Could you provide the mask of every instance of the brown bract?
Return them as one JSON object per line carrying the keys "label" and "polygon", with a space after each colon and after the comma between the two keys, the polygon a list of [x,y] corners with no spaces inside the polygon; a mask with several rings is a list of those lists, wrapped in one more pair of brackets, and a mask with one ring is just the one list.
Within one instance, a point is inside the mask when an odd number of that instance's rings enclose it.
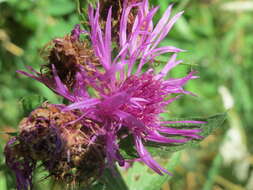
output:
{"label": "brown bract", "polygon": [[104,143],[103,137],[99,137],[100,125],[91,120],[87,119],[82,120],[82,122],[74,122],[77,118],[78,113],[70,112],[62,112],[60,107],[59,107],[45,103],[42,107],[38,108],[31,113],[29,117],[23,119],[20,124],[20,134],[17,138],[19,142],[12,148],[19,157],[28,157],[36,162],[40,161],[43,167],[48,171],[50,176],[52,176],[58,181],[66,183],[71,186],[80,184],[87,185],[97,178],[100,174],[105,162]]}
{"label": "brown bract", "polygon": [[48,64],[42,66],[41,71],[44,74],[52,76],[52,65],[54,65],[56,69],[57,73],[64,84],[70,89],[72,88],[75,83],[75,76],[79,69],[81,64],[85,70],[91,75],[94,71],[94,67],[100,65],[98,59],[95,55],[88,42],[84,40],[72,40],[71,35],[67,35],[62,38],[57,38],[55,39],[47,45],[45,47],[42,52]]}

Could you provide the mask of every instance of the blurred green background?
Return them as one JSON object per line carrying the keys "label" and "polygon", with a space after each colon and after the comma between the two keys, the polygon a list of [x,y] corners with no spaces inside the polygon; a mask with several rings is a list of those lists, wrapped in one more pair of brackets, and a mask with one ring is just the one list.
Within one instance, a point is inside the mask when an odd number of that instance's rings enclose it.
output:
{"label": "blurred green background", "polygon": [[[253,82],[252,78],[253,72],[253,1],[211,0],[166,0],[154,1],[150,2],[161,7],[156,19],[160,17],[170,3],[174,3],[174,13],[184,9],[185,13],[162,44],[172,44],[188,51],[179,56],[184,60],[184,64],[173,70],[172,75],[183,76],[190,70],[197,70],[200,78],[189,83],[186,88],[199,96],[195,97],[186,96],[170,105],[169,110],[171,117],[208,116],[220,112],[228,111],[228,118],[223,127],[210,136],[198,147],[182,152],[180,159],[180,163],[173,172],[174,176],[171,181],[165,183],[162,190],[253,190],[253,150],[252,146],[253,124]],[[13,176],[4,163],[3,151],[4,145],[10,136],[2,134],[5,131],[10,132],[15,131],[22,116],[20,105],[23,97],[39,94],[45,97],[54,103],[59,102],[58,98],[44,86],[26,77],[18,75],[15,71],[20,69],[25,70],[24,66],[28,65],[38,69],[43,62],[40,53],[43,46],[55,37],[61,37],[70,32],[73,26],[79,22],[75,1],[71,0],[0,0],[0,131],[0,190],[9,190],[14,189],[15,184]],[[50,189],[42,182],[38,183],[35,189]],[[168,57],[161,57],[165,61]]]}

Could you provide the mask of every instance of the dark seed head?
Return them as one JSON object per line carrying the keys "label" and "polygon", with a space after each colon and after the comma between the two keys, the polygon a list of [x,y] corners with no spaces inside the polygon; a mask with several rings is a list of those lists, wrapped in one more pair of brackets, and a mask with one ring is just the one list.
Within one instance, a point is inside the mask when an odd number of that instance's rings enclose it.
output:
{"label": "dark seed head", "polygon": [[99,123],[86,119],[81,122],[70,124],[68,123],[74,121],[78,118],[78,113],[72,112],[62,112],[59,106],[44,104],[43,106],[34,110],[29,117],[22,120],[20,124],[20,133],[16,138],[11,140],[6,147],[5,153],[8,166],[16,173],[17,179],[21,177],[27,178],[31,178],[36,162],[40,161],[44,167],[49,173],[49,175],[54,177],[55,179],[68,184],[81,184],[88,185],[99,176],[101,170],[104,166],[105,162],[104,141],[99,135],[101,129]]}

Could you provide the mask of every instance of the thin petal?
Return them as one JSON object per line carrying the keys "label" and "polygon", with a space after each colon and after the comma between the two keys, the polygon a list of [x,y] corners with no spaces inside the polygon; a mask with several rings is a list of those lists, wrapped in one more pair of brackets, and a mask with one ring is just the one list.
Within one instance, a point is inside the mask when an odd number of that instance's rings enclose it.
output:
{"label": "thin petal", "polygon": [[100,101],[99,99],[88,99],[86,100],[85,100],[78,102],[72,104],[63,109],[63,111],[68,111],[76,109],[85,109],[90,108],[90,107],[95,105],[101,102]]}
{"label": "thin petal", "polygon": [[171,173],[170,173],[165,169],[160,166],[151,156],[145,148],[142,143],[141,137],[137,136],[135,136],[135,143],[136,149],[139,155],[142,162],[143,162],[149,167],[153,170],[160,175],[163,175],[163,172],[168,174],[171,175]]}

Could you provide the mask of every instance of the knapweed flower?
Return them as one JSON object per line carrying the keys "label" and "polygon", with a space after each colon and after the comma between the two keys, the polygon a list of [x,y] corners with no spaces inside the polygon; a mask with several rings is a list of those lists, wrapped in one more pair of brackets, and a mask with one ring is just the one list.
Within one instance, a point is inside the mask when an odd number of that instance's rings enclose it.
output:
{"label": "knapweed flower", "polygon": [[5,148],[6,163],[14,172],[16,176],[18,190],[25,190],[32,189],[32,180],[33,172],[36,167],[36,163],[40,163],[48,172],[49,176],[53,176],[56,180],[72,185],[79,184],[87,185],[94,181],[100,174],[105,162],[104,141],[95,135],[101,128],[99,124],[89,119],[84,119],[81,121],[73,123],[78,117],[78,113],[70,111],[66,112],[62,112],[62,106],[45,103],[45,104],[31,112],[29,116],[21,121],[19,125],[20,131],[19,135],[14,138],[10,139]]}
{"label": "knapweed flower", "polygon": [[[52,68],[53,77],[48,78],[30,68],[30,70],[36,75],[21,71],[20,72],[45,84],[54,91],[69,101],[70,105],[64,108],[63,111],[69,111],[74,110],[78,111],[82,114],[76,121],[82,121],[85,117],[101,124],[102,130],[97,132],[96,137],[103,136],[105,145],[105,151],[107,163],[111,168],[116,161],[120,166],[124,165],[125,160],[121,155],[119,149],[119,142],[129,135],[133,136],[135,147],[139,157],[135,160],[143,162],[156,172],[161,175],[168,172],[164,169],[154,160],[145,147],[145,142],[152,142],[166,145],[171,144],[178,144],[185,143],[193,139],[200,139],[200,129],[183,129],[170,127],[169,124],[180,123],[192,123],[201,124],[201,121],[164,121],[160,114],[166,111],[166,106],[179,98],[181,94],[192,94],[182,88],[189,80],[197,78],[193,72],[182,78],[168,78],[166,77],[170,70],[182,62],[181,60],[177,60],[177,53],[184,51],[172,46],[158,47],[159,43],[165,38],[174,24],[183,12],[178,13],[170,18],[172,6],[169,6],[162,17],[156,25],[152,20],[159,7],[149,9],[148,0],[144,0],[136,3],[129,3],[125,0],[123,4],[120,20],[120,25],[118,35],[117,53],[112,47],[112,12],[116,11],[111,8],[108,11],[105,24],[100,25],[100,8],[99,3],[96,8],[89,7],[88,15],[90,28],[89,34],[90,46],[99,62],[99,67],[94,64],[91,59],[86,59],[83,64],[78,64],[78,72],[76,72],[74,78],[76,82],[72,89],[68,89],[59,76],[59,72],[53,63]],[[160,71],[154,71],[153,66],[158,56],[167,53],[172,54],[171,57]],[[135,9],[136,13],[133,23],[129,31],[128,19],[132,9]],[[88,65],[93,71],[91,75],[84,66]]]}

